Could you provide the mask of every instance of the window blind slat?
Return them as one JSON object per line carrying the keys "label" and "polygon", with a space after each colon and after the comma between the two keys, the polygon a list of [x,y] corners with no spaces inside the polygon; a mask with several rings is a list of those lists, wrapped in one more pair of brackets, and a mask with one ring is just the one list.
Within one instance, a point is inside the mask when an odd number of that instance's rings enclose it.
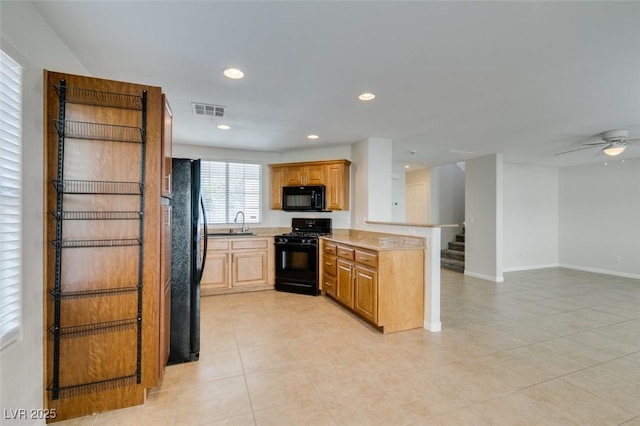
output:
{"label": "window blind slat", "polygon": [[22,238],[21,234],[22,202],[22,176],[22,67],[4,52],[0,50],[0,246],[0,350],[19,338],[21,332],[22,314],[21,308],[22,300]]}
{"label": "window blind slat", "polygon": [[243,211],[245,215],[245,223],[260,223],[260,195],[262,166],[257,164],[215,161],[201,161],[201,186],[209,223],[213,225],[228,224],[232,223],[238,211]]}

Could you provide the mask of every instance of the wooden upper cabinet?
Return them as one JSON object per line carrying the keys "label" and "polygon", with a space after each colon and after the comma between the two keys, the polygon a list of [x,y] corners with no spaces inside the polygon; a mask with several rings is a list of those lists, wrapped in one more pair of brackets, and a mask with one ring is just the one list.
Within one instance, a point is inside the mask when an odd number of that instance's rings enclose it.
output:
{"label": "wooden upper cabinet", "polygon": [[271,169],[271,209],[282,209],[282,186],[313,185],[326,185],[326,210],[349,210],[349,172],[350,160],[335,160],[329,161],[277,164],[270,165]]}
{"label": "wooden upper cabinet", "polygon": [[325,174],[326,178],[326,208],[329,210],[349,210],[349,164],[341,163],[333,163],[325,166],[326,170]]}
{"label": "wooden upper cabinet", "polygon": [[162,98],[163,109],[162,112],[162,157],[161,161],[162,179],[161,196],[171,198],[171,191],[172,155],[172,111],[167,98],[163,93]]}
{"label": "wooden upper cabinet", "polygon": [[271,169],[270,194],[271,202],[271,209],[280,210],[282,209],[282,187],[285,186],[285,181],[286,167],[272,166]]}
{"label": "wooden upper cabinet", "polygon": [[305,166],[304,169],[305,185],[326,185],[325,176],[325,166],[321,164],[313,165]]}
{"label": "wooden upper cabinet", "polygon": [[285,186],[306,185],[308,186],[313,185],[325,185],[325,166],[322,164],[313,164],[309,165],[294,165],[286,167],[285,180]]}

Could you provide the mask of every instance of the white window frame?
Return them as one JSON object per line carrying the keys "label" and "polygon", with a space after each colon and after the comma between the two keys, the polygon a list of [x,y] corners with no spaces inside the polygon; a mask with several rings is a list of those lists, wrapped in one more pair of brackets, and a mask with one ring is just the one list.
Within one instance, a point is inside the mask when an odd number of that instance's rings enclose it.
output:
{"label": "white window frame", "polygon": [[22,141],[23,75],[24,67],[15,59],[11,48],[3,40],[0,52],[0,132],[0,351],[22,338],[23,315],[22,296],[23,287],[22,276],[22,212],[23,206],[22,195]]}
{"label": "white window frame", "polygon": [[[204,180],[207,178],[204,173],[205,163],[212,163],[225,164],[227,169],[223,176],[218,177],[225,180],[226,194],[224,220],[215,220],[211,211],[207,208],[207,224],[211,227],[217,227],[229,225],[240,224],[242,216],[239,216],[237,222],[234,221],[238,211],[242,210],[245,215],[245,225],[256,225],[261,223],[263,219],[263,213],[262,206],[263,202],[262,189],[264,185],[264,165],[259,162],[225,159],[201,159],[201,185],[202,195],[205,201],[205,207],[208,203]],[[229,187],[228,183],[229,179],[229,165],[244,165],[257,166],[258,170],[257,177],[259,181],[257,193],[253,193],[258,205],[253,207],[253,210],[258,217],[254,218],[248,209],[242,207],[238,207],[232,211],[229,210]]]}

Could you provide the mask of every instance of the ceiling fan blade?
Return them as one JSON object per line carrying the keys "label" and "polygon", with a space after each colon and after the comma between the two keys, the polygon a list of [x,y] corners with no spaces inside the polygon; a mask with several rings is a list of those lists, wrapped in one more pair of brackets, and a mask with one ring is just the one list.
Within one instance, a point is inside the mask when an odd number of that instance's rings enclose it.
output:
{"label": "ceiling fan blade", "polygon": [[610,143],[606,142],[599,142],[595,143],[586,143],[581,145],[588,146],[594,146],[607,145]]}
{"label": "ceiling fan blade", "polygon": [[584,147],[575,149],[558,153],[554,154],[554,156],[556,156],[568,153],[594,148],[594,146],[586,146]]}
{"label": "ceiling fan blade", "polygon": [[640,142],[640,137],[634,137],[632,138],[627,138],[626,141],[629,142],[635,143]]}

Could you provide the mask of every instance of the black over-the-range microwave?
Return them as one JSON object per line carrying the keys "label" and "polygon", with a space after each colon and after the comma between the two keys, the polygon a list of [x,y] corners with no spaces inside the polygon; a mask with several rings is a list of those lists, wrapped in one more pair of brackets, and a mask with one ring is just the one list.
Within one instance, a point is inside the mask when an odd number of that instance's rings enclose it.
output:
{"label": "black over-the-range microwave", "polygon": [[284,186],[282,192],[282,210],[289,211],[325,211],[325,200],[326,186]]}

